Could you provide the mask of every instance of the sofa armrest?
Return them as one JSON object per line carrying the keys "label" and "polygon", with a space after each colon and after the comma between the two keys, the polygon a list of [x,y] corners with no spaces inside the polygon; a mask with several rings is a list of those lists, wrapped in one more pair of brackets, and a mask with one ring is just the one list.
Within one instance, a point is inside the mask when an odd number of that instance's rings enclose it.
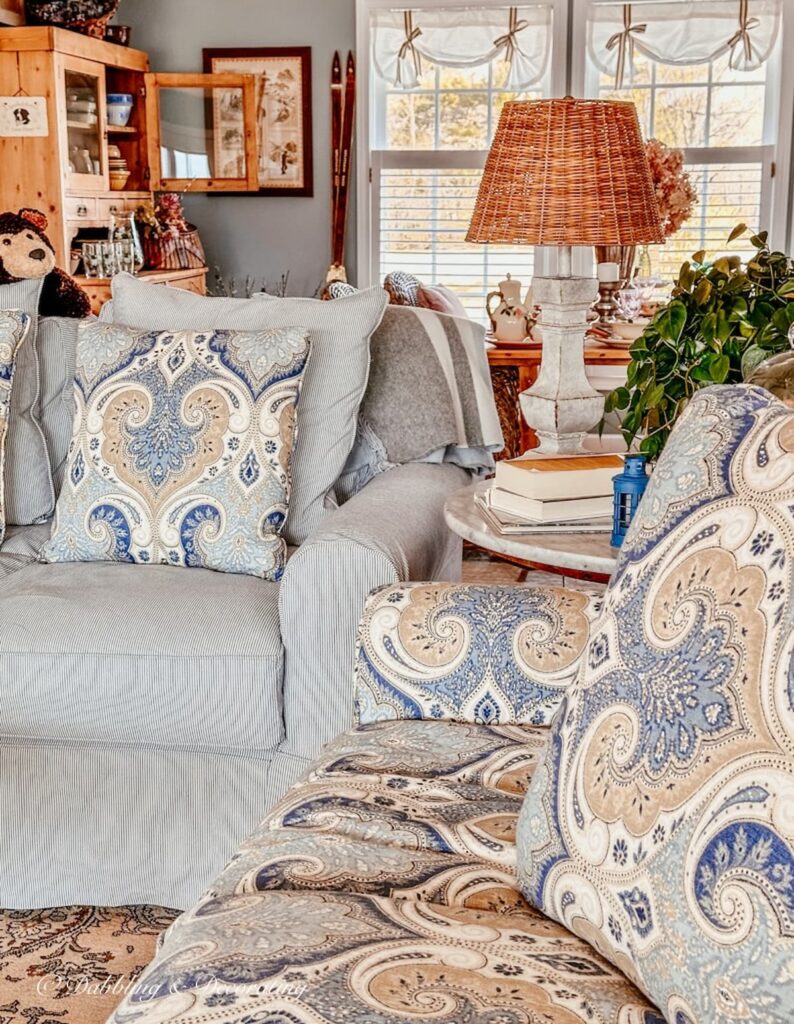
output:
{"label": "sofa armrest", "polygon": [[468,474],[455,466],[407,464],[380,474],[340,508],[329,514],[324,523],[289,559],[280,587],[279,604],[282,638],[285,651],[284,690],[285,739],[280,752],[302,758],[314,758],[322,745],[353,723],[352,675],[357,627],[369,592],[378,587],[415,578],[460,579],[462,543],[446,526],[442,512],[446,498],[471,480]]}
{"label": "sofa armrest", "polygon": [[591,624],[603,605],[600,594],[555,587],[516,585],[414,583],[383,587],[370,596],[359,630],[355,671],[355,712],[359,724],[398,718],[441,719],[490,724],[549,724],[568,686],[575,678],[589,639]]}

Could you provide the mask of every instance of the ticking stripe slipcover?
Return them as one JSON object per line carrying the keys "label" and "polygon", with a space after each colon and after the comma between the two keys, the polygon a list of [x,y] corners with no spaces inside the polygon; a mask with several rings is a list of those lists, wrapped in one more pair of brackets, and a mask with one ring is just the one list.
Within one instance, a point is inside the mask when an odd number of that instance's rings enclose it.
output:
{"label": "ticking stripe slipcover", "polygon": [[0,310],[20,310],[31,316],[31,324],[26,342],[19,350],[16,363],[6,446],[6,460],[4,474],[6,523],[18,525],[26,525],[41,521],[52,514],[55,499],[45,443],[39,421],[40,409],[40,379],[38,349],[38,325],[43,322],[38,317],[39,300],[44,278],[23,280],[0,285]]}
{"label": "ticking stripe slipcover", "polygon": [[356,629],[367,593],[374,587],[411,578],[454,579],[461,571],[460,541],[443,526],[443,500],[466,483],[467,474],[453,466],[408,465],[387,471],[329,517],[326,526],[290,556],[281,584],[205,570],[103,563],[40,565],[33,559],[49,533],[47,525],[11,532],[0,554],[0,679],[7,701],[0,726],[0,819],[3,823],[3,857],[0,861],[0,907],[24,907],[141,902],[180,908],[189,906],[263,814],[304,771],[322,744],[352,724],[352,674]]}
{"label": "ticking stripe slipcover", "polygon": [[12,394],[18,354],[29,339],[33,319],[27,314],[18,310],[0,311],[0,543],[4,536],[7,521],[5,499],[5,470],[7,441],[12,401]]}

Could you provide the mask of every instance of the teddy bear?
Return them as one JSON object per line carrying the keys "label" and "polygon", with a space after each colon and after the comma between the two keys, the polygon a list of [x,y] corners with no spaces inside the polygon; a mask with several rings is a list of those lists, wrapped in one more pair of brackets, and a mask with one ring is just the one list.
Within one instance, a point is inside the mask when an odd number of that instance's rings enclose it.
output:
{"label": "teddy bear", "polygon": [[24,208],[17,213],[7,212],[0,214],[0,284],[34,278],[44,278],[39,304],[39,315],[83,318],[90,314],[90,299],[84,290],[64,271],[56,267],[55,254],[52,245],[45,232],[47,225],[47,217],[38,210]]}

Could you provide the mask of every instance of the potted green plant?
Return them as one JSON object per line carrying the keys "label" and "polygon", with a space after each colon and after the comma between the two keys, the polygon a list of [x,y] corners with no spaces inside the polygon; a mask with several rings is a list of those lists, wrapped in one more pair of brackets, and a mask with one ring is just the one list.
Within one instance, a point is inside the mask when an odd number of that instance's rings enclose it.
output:
{"label": "potted green plant", "polygon": [[[794,262],[787,254],[771,250],[767,244],[768,232],[762,231],[749,238],[755,252],[745,265],[739,255],[724,255],[710,262],[704,250],[698,251],[682,265],[669,302],[660,308],[630,351],[626,385],[611,392],[606,398],[605,413],[622,412],[621,429],[629,447],[639,439],[639,450],[653,460],[660,454],[675,422],[696,390],[713,384],[741,382],[762,360],[789,347],[787,335],[794,318]],[[743,223],[730,232],[729,244],[748,230]]]}

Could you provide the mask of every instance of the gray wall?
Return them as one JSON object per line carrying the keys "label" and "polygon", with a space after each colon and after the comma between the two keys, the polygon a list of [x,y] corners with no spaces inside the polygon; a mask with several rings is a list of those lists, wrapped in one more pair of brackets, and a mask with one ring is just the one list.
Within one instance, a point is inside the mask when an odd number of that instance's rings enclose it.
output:
{"label": "gray wall", "polygon": [[[334,49],[346,54],[355,44],[355,0],[124,0],[115,21],[133,25],[132,45],[149,52],[153,71],[202,71],[202,47],[307,45],[312,46],[315,185],[313,198],[188,196],[185,205],[189,219],[199,226],[211,268],[217,262],[225,275],[243,279],[247,273],[274,283],[284,271],[290,270],[290,294],[311,294],[324,278],[330,259],[330,70]],[[351,207],[348,229],[347,264],[350,272],[355,265],[355,215]]]}

